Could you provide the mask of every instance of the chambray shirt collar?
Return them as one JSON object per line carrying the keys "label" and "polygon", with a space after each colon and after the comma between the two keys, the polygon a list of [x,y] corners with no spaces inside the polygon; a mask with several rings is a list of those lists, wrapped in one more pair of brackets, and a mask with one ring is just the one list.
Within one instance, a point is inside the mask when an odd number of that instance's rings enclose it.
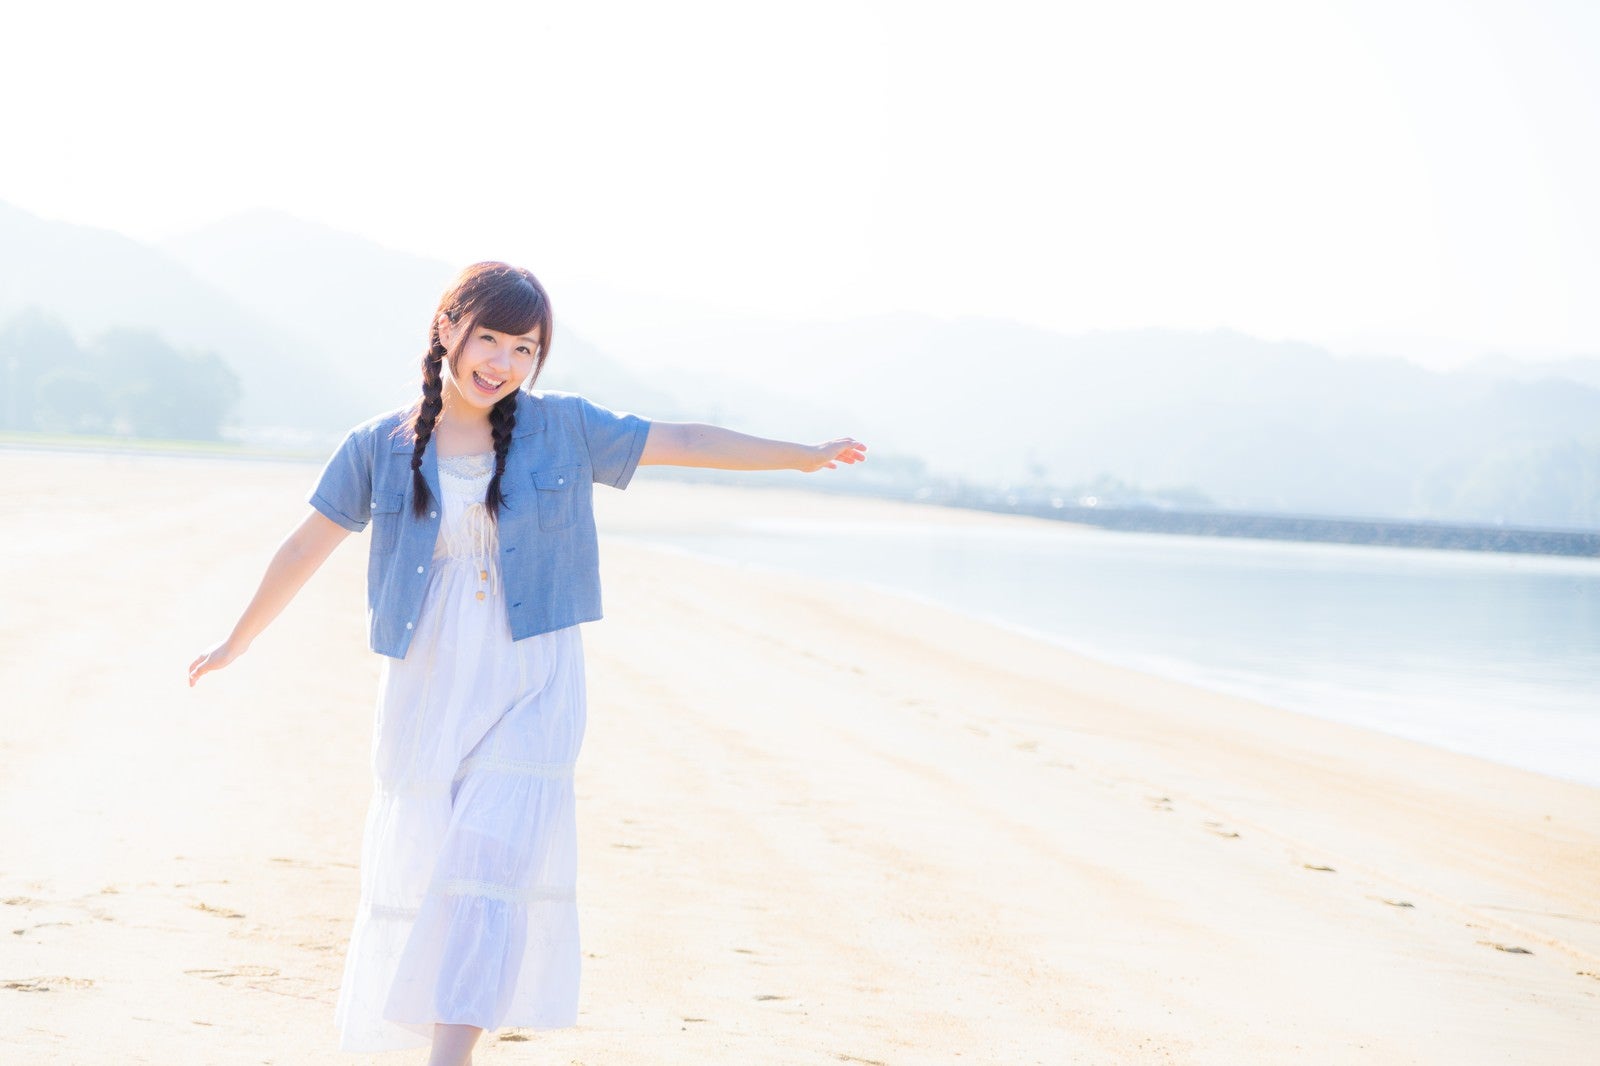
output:
{"label": "chambray shirt collar", "polygon": [[[538,401],[526,391],[519,391],[518,398],[517,420],[513,432],[513,438],[523,438],[545,430],[545,413]],[[422,468],[423,477],[435,501],[442,498],[438,470],[437,448],[431,446],[424,449]],[[409,433],[401,432],[391,438],[391,451],[397,453],[410,452],[414,446],[414,439]]]}
{"label": "chambray shirt collar", "polygon": [[[537,400],[525,391],[520,391],[518,397],[517,421],[513,431],[513,436],[518,438],[525,437],[545,429],[545,413]],[[414,442],[409,433],[399,433],[392,438],[391,450],[395,452],[406,452],[413,448]]]}

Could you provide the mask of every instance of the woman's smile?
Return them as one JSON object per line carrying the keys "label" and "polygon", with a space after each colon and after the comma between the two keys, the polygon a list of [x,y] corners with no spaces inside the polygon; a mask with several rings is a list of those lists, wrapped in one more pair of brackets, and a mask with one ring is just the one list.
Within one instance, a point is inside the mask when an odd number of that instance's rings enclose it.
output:
{"label": "woman's smile", "polygon": [[486,414],[488,409],[518,388],[530,377],[536,365],[537,336],[515,336],[479,327],[467,336],[460,345],[454,358],[446,363],[446,404],[450,406],[452,399],[465,400],[471,409]]}

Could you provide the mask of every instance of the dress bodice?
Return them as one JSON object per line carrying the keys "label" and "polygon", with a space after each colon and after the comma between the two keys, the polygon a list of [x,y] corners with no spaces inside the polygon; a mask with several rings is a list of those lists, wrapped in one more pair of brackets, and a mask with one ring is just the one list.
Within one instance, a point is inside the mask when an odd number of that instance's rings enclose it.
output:
{"label": "dress bodice", "polygon": [[439,460],[440,485],[443,496],[443,513],[433,555],[434,560],[451,559],[475,562],[481,570],[494,571],[498,549],[496,524],[487,511],[484,501],[494,467],[494,453],[480,453],[467,455],[443,457]]}

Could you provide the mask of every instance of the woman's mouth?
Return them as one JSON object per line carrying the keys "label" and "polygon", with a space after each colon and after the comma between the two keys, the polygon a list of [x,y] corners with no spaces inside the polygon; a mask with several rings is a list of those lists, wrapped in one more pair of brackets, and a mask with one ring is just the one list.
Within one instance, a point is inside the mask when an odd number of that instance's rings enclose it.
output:
{"label": "woman's mouth", "polygon": [[505,384],[505,380],[486,377],[477,371],[473,371],[471,376],[475,387],[485,395],[492,395]]}

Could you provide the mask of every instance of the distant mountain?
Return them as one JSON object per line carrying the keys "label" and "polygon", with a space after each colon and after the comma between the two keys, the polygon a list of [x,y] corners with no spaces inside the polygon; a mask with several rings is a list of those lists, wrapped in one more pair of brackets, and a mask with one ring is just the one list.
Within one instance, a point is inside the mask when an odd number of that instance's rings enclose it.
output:
{"label": "distant mountain", "polygon": [[356,385],[337,364],[203,280],[167,254],[110,231],[45,220],[0,203],[0,317],[9,317],[30,306],[52,314],[83,339],[116,327],[145,327],[181,348],[214,351],[239,375],[243,395],[238,416],[243,424],[321,431],[350,422],[350,411],[358,409]]}
{"label": "distant mountain", "polygon": [[1513,380],[1534,382],[1552,379],[1574,382],[1600,390],[1600,358],[1579,358],[1539,361],[1518,360],[1502,355],[1490,355],[1478,359],[1464,368],[1470,373]]}
{"label": "distant mountain", "polygon": [[[233,216],[163,242],[162,248],[196,274],[259,315],[331,355],[363,388],[366,409],[379,410],[409,402],[416,396],[432,312],[460,267],[387,249],[365,239],[278,212],[258,211]],[[552,355],[537,384],[541,387],[593,394],[597,401],[622,409],[675,412],[684,405],[667,390],[651,386],[585,341],[566,320],[557,318]]]}
{"label": "distant mountain", "polygon": [[230,217],[162,242],[162,251],[239,304],[338,364],[340,372],[360,385],[363,411],[385,409],[409,401],[415,392],[432,309],[454,273],[450,265],[383,248],[366,240],[275,211],[254,211]]}
{"label": "distant mountain", "polygon": [[795,400],[834,401],[856,413],[853,430],[877,446],[925,458],[931,468],[985,483],[1082,485],[1107,476],[1151,488],[1193,488],[1232,509],[1600,527],[1600,390],[1566,377],[1523,380],[1481,372],[1436,373],[1400,359],[1347,359],[1308,344],[1269,342],[1233,332],[1123,331],[1068,336],[1005,321],[893,315],[849,322],[765,329],[742,327],[695,337],[664,337],[654,357],[665,361],[684,355],[676,347],[695,343],[705,358],[739,374],[736,352],[760,352],[763,363],[804,368],[783,381]]}
{"label": "distant mountain", "polygon": [[[869,442],[874,458],[857,483],[889,478],[902,489],[949,477],[1051,491],[1116,483],[1174,498],[1206,499],[1228,509],[1600,528],[1600,359],[1538,365],[1489,359],[1463,371],[1440,373],[1398,358],[1339,358],[1318,347],[1229,332],[1129,331],[1066,335],[1007,321],[894,314],[813,324],[699,321],[688,314],[638,336],[627,351],[603,352],[584,340],[583,323],[558,316],[555,348],[541,383],[656,418],[712,421],[762,435],[812,439],[849,432]],[[55,313],[79,333],[132,324],[154,329],[174,343],[216,350],[243,379],[246,428],[303,427],[327,434],[414,396],[428,316],[454,269],[280,214],[252,213],[219,222],[153,249],[108,232],[49,223],[0,204],[0,316],[30,303]]]}
{"label": "distant mountain", "polygon": [[[0,322],[32,307],[62,322],[83,341],[117,327],[148,327],[179,348],[216,352],[240,378],[242,396],[236,421],[246,435],[321,444],[350,425],[378,411],[409,402],[416,394],[429,315],[457,268],[385,248],[357,237],[275,212],[252,212],[219,222],[152,247],[110,231],[49,221],[0,202]],[[558,321],[556,346],[540,386],[592,393],[610,406],[682,418],[697,417],[698,404],[642,380]]]}
{"label": "distant mountain", "polygon": [[[416,394],[430,315],[459,267],[386,249],[367,240],[279,212],[259,211],[233,216],[164,242],[162,248],[196,275],[284,331],[300,337],[308,348],[327,353],[360,385],[372,410],[409,402]],[[551,293],[557,314],[554,346],[538,387],[583,393],[604,405],[669,420],[726,422],[763,435],[818,436],[817,425],[838,426],[843,421],[828,404],[806,404],[784,390],[689,370],[698,360],[626,364],[586,340],[583,320],[562,313],[562,293]]]}

